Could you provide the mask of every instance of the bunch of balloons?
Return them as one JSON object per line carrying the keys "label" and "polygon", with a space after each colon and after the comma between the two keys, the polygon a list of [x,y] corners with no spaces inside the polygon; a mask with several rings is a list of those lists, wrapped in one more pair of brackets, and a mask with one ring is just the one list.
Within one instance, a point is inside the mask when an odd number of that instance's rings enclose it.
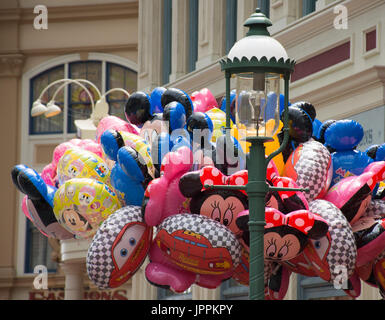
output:
{"label": "bunch of balloons", "polygon": [[[244,285],[249,285],[249,227],[248,196],[245,190],[206,188],[207,185],[245,186],[248,182],[246,159],[248,144],[238,140],[238,129],[234,123],[235,91],[231,95],[231,139],[226,139],[225,100],[220,105],[207,87],[189,95],[181,89],[157,87],[150,93],[138,91],[131,94],[125,107],[126,120],[111,116],[101,119],[94,139],[73,139],[56,146],[52,161],[41,173],[22,164],[14,166],[11,173],[14,184],[24,195],[22,206],[24,214],[45,236],[60,239],[91,239],[86,260],[88,276],[101,289],[116,288],[131,278],[148,256],[150,261],[145,268],[145,275],[150,284],[182,293],[193,284],[207,288],[215,288],[230,277]],[[308,191],[269,191],[266,198],[264,245],[265,269],[265,298],[275,300],[285,298],[291,273],[319,277],[343,288],[352,297],[359,297],[361,280],[379,288],[381,294],[385,296],[384,270],[385,248],[385,206],[383,181],[385,177],[385,145],[372,146],[364,152],[355,149],[363,137],[363,127],[352,119],[319,121],[314,107],[310,102],[300,101],[290,105],[288,110],[290,122],[289,142],[284,151],[269,162],[267,169],[266,184],[278,187],[303,188]],[[267,155],[278,148],[283,139],[282,122],[274,140],[265,144]]]}

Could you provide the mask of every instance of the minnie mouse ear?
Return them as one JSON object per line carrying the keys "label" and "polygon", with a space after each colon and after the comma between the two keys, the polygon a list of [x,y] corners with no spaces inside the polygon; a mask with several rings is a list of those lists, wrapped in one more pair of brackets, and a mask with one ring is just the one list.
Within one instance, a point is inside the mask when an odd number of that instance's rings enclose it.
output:
{"label": "minnie mouse ear", "polygon": [[315,239],[315,240],[319,239],[323,237],[327,234],[329,227],[328,223],[324,220],[321,218],[315,218],[313,227],[308,231],[308,235],[311,239]]}
{"label": "minnie mouse ear", "polygon": [[237,217],[236,220],[236,224],[239,229],[242,230],[242,238],[246,245],[249,246],[249,241],[250,243],[249,236],[249,224],[248,226],[249,218],[249,210],[245,210],[241,212],[240,212]]}
{"label": "minnie mouse ear", "polygon": [[125,111],[126,119],[131,123],[139,126],[144,124],[148,120],[152,118],[151,110],[151,106],[150,97],[146,93],[141,91],[137,91],[130,96],[127,102],[125,107]]}
{"label": "minnie mouse ear", "polygon": [[180,179],[179,184],[179,188],[181,192],[185,197],[190,198],[197,194],[202,190],[203,186],[200,179],[200,171],[194,171],[184,174]]}

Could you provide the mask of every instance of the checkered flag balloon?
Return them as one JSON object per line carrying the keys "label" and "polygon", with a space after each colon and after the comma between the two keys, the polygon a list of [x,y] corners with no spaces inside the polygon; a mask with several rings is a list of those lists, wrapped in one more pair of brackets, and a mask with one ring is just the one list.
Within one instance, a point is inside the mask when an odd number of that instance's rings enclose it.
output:
{"label": "checkered flag balloon", "polygon": [[353,274],[356,262],[357,252],[354,235],[350,224],[340,210],[333,204],[329,201],[318,199],[309,203],[309,211],[318,214],[328,222],[329,226],[329,231],[331,238],[330,248],[327,257],[327,261],[330,269],[331,277],[331,281],[335,280],[339,275],[340,277],[343,270],[346,270],[348,278]]}
{"label": "checkered flag balloon", "polygon": [[310,191],[304,193],[307,200],[311,201],[317,198],[321,198],[327,191],[330,185],[333,172],[331,156],[327,148],[316,140],[310,140],[297,147],[290,156],[285,165],[284,174],[282,175],[292,178],[300,188],[305,188]]}

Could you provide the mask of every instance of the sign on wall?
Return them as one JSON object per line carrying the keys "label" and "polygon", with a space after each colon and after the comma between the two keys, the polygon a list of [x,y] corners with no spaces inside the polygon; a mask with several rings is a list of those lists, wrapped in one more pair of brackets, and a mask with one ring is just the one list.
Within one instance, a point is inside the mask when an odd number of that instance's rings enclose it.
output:
{"label": "sign on wall", "polygon": [[[83,300],[128,300],[128,292],[126,289],[108,290],[93,290],[88,288],[84,292]],[[55,288],[57,289],[39,290],[29,291],[29,300],[64,300],[64,288]]]}
{"label": "sign on wall", "polygon": [[356,121],[361,124],[364,130],[364,136],[357,148],[357,150],[365,151],[369,146],[376,144],[383,144],[385,141],[384,129],[385,121],[385,107],[384,106],[366,111],[350,117],[348,118]]}

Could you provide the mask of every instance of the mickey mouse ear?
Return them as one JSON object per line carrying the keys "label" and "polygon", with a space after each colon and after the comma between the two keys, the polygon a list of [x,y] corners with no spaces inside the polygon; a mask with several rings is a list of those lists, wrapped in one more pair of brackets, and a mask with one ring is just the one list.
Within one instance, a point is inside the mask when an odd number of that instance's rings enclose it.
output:
{"label": "mickey mouse ear", "polygon": [[[315,112],[311,112],[314,107],[310,104],[303,102],[297,102],[296,104],[292,104],[288,109],[289,118],[290,122],[290,129],[289,133],[291,138],[295,140],[296,142],[301,143],[308,141],[312,137],[313,131],[313,120],[312,116],[316,117],[315,116]],[[281,117],[282,119],[285,111],[283,111]],[[309,115],[306,109],[310,111]]]}
{"label": "mickey mouse ear", "polygon": [[168,104],[173,101],[175,101],[181,103],[185,109],[186,119],[189,118],[192,113],[193,108],[193,104],[190,97],[189,98],[188,94],[181,90],[176,88],[169,88],[162,94],[161,99],[161,104],[163,108]]}
{"label": "mickey mouse ear", "polygon": [[315,120],[316,116],[316,110],[314,106],[309,102],[305,101],[300,101],[291,105],[291,106],[295,106],[301,109],[306,112],[306,113],[310,118],[312,122]]}
{"label": "mickey mouse ear", "polygon": [[163,108],[161,102],[161,98],[162,94],[166,91],[166,88],[162,87],[156,87],[151,93],[150,97],[151,103],[151,114],[157,113],[161,113],[163,112]]}
{"label": "mickey mouse ear", "polygon": [[174,101],[173,101],[169,103],[164,107],[163,116],[163,120],[168,122],[169,126],[169,132],[171,133],[172,131],[176,129],[180,129],[184,127],[186,123],[186,112],[184,107],[181,103]]}
{"label": "mickey mouse ear", "polygon": [[150,97],[146,93],[141,91],[137,91],[130,96],[127,102],[125,107],[125,111],[126,119],[133,124],[141,126],[148,120],[152,118]]}

